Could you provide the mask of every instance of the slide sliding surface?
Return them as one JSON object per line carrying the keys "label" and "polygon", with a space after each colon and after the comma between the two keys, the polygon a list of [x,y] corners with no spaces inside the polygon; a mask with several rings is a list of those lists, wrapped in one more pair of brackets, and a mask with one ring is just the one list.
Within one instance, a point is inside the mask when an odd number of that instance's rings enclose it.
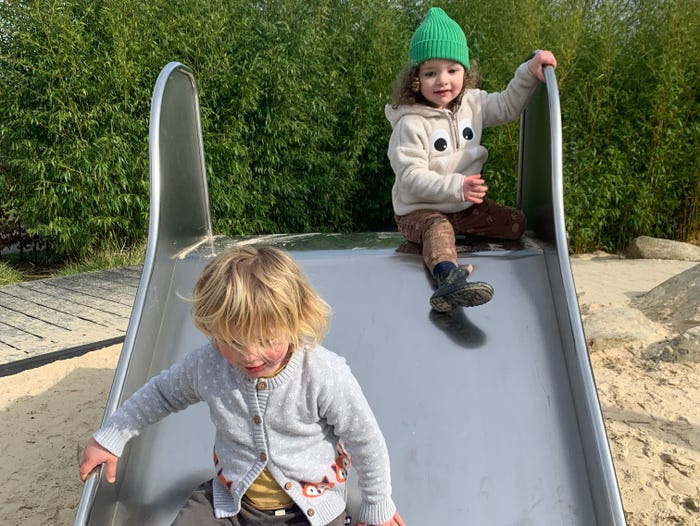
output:
{"label": "slide sliding surface", "polygon": [[[475,265],[475,278],[490,282],[497,292],[490,303],[445,317],[431,313],[427,300],[433,289],[419,255],[396,252],[401,238],[395,234],[356,236],[272,236],[260,239],[212,238],[199,120],[196,86],[188,68],[172,63],[161,72],[154,94],[151,121],[152,214],[146,263],[106,414],[110,413],[141,384],[206,340],[192,325],[186,300],[200,271],[215,254],[234,243],[274,244],[288,249],[332,307],[335,315],[325,345],[345,357],[359,380],[385,434],[391,456],[394,499],[408,525],[622,525],[624,518],[585,344],[568,261],[561,194],[561,139],[556,82],[552,69],[527,109],[521,125],[521,165],[519,201],[536,231],[519,249],[477,251],[461,261]],[[170,524],[179,507],[198,483],[214,475],[211,457],[214,431],[206,407],[200,404],[165,419],[131,442],[120,461],[116,485],[94,476],[87,482],[76,518],[75,525]],[[350,516],[357,506],[356,481],[351,480]]]}

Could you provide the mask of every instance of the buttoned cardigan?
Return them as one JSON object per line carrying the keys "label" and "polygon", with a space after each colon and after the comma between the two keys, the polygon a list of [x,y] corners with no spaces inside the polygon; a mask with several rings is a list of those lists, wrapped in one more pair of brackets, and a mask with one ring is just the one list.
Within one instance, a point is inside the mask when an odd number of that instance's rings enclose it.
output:
{"label": "buttoned cardigan", "polygon": [[98,443],[117,456],[121,455],[126,442],[151,424],[172,413],[199,402],[207,403],[216,431],[214,449],[217,476],[214,480],[214,505],[216,518],[231,517],[239,512],[242,498],[250,485],[266,467],[279,485],[305,513],[311,525],[318,526],[332,522],[345,508],[347,471],[350,459],[357,472],[362,501],[357,519],[372,525],[389,521],[396,511],[391,495],[389,456],[383,436],[361,388],[343,358],[320,346],[311,349],[303,347],[295,351],[283,370],[270,379],[251,379],[241,370],[227,362],[215,348],[208,344],[191,352],[180,361],[151,379],[120,406],[94,436]]}

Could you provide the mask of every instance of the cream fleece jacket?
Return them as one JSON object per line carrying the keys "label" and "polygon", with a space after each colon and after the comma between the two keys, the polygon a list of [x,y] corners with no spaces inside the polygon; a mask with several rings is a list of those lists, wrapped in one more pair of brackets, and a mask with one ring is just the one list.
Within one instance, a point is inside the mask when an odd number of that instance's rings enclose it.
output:
{"label": "cream fleece jacket", "polygon": [[421,209],[429,209],[449,213],[461,211],[472,205],[463,198],[463,177],[467,175],[480,174],[489,152],[481,144],[482,133],[485,128],[504,124],[517,119],[526,106],[539,81],[523,62],[517,69],[513,78],[504,91],[493,93],[475,89],[466,90],[460,104],[454,111],[438,109],[420,104],[399,106],[396,110],[390,105],[385,106],[385,114],[393,129],[388,148],[388,156],[395,175],[395,180],[392,190],[393,211],[398,215],[405,215]]}

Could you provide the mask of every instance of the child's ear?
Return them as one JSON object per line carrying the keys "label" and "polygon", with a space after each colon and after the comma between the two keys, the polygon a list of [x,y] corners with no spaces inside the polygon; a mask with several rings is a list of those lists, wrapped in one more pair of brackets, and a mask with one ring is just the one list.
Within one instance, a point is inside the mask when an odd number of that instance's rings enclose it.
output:
{"label": "child's ear", "polygon": [[414,94],[416,94],[420,92],[420,80],[417,74],[412,77],[411,84],[411,89]]}

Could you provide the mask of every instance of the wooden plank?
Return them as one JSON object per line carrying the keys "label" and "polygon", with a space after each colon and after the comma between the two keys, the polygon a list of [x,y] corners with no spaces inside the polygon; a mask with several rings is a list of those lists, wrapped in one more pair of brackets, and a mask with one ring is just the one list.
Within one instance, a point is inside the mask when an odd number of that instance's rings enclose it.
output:
{"label": "wooden plank", "polygon": [[132,266],[130,267],[125,267],[122,269],[126,275],[128,275],[135,279],[137,283],[140,283],[140,279],[143,271],[143,266]]}
{"label": "wooden plank", "polygon": [[97,292],[92,289],[77,286],[73,289],[58,287],[46,280],[28,282],[22,285],[39,293],[63,299],[88,310],[89,309],[95,309],[100,312],[123,318],[128,318],[131,310],[131,305],[129,304],[115,302],[101,298]]}
{"label": "wooden plank", "polygon": [[129,287],[133,287],[133,294],[135,294],[139,284],[142,271],[142,267],[123,267],[125,268],[111,269],[101,272],[104,278],[115,283],[122,283]]}
{"label": "wooden plank", "polygon": [[131,307],[133,303],[133,298],[125,297],[123,287],[114,285],[95,277],[85,277],[81,276],[73,276],[49,279],[42,282],[46,287],[53,287],[66,293],[70,293],[95,298],[117,305]]}
{"label": "wooden plank", "polygon": [[3,350],[0,361],[0,367],[4,366],[4,365],[23,361],[31,357],[27,352],[19,349],[13,348],[8,348],[8,350]]}
{"label": "wooden plank", "polygon": [[[36,318],[24,313],[12,310],[0,305],[0,319],[9,332],[13,333],[10,328],[15,329],[17,336],[29,334],[51,341],[62,338],[64,334],[72,332],[69,327],[64,327],[48,321]],[[2,338],[5,339],[4,333]]]}
{"label": "wooden plank", "polygon": [[[86,330],[82,327],[74,327],[70,330],[54,330],[44,334],[37,334],[9,324],[2,321],[0,325],[0,367],[11,363],[30,358],[34,358],[51,353],[58,353],[64,349],[68,349],[98,341],[123,338],[126,332],[116,327],[102,327],[97,332],[93,329]],[[4,315],[3,311],[0,307],[0,315]]]}
{"label": "wooden plank", "polygon": [[124,274],[116,271],[103,271],[105,272],[90,273],[73,276],[68,276],[60,279],[73,282],[77,281],[85,286],[119,292],[119,300],[128,300],[130,296],[135,296],[138,286],[138,282],[127,278]]}
{"label": "wooden plank", "polygon": [[17,349],[21,349],[27,346],[27,342],[36,343],[42,342],[44,339],[41,335],[35,334],[18,328],[12,325],[8,325],[4,321],[0,321],[0,342],[7,346]]}
{"label": "wooden plank", "polygon": [[0,307],[5,309],[23,314],[32,318],[43,320],[49,323],[68,329],[78,326],[91,326],[94,328],[104,327],[104,324],[98,324],[93,321],[74,315],[66,313],[59,309],[50,308],[43,304],[37,303],[22,297],[10,295],[0,289]]}
{"label": "wooden plank", "polygon": [[18,349],[15,347],[1,341],[1,336],[0,338],[0,357],[4,357],[6,355],[10,353],[16,352]]}
{"label": "wooden plank", "polygon": [[141,267],[128,267],[124,268],[21,283],[0,288],[0,370],[5,374],[12,374],[14,364],[25,367],[21,364],[40,363],[44,359],[101,342],[123,340],[128,324],[141,273]]}
{"label": "wooden plank", "polygon": [[9,296],[33,303],[39,308],[45,309],[47,316],[61,315],[73,317],[79,320],[95,323],[97,325],[107,327],[114,325],[123,326],[125,317],[123,314],[117,314],[109,313],[75,303],[73,298],[69,298],[58,296],[54,287],[47,290],[36,290],[37,286],[28,286],[21,284],[16,286],[0,288],[0,305],[4,296]]}

